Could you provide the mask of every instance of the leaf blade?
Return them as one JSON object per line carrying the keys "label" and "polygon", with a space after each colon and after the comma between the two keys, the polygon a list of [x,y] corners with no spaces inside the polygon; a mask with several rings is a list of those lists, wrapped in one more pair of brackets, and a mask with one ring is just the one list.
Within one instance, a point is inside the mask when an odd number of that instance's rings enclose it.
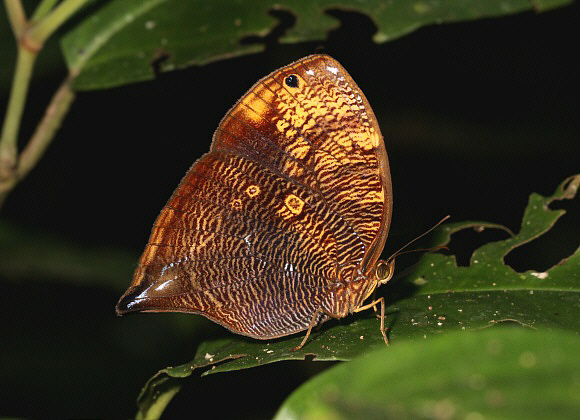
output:
{"label": "leaf blade", "polygon": [[215,1],[211,2],[196,0],[186,2],[175,0],[112,0],[63,37],[62,48],[69,69],[77,76],[74,87],[79,90],[106,88],[154,78],[157,71],[169,71],[194,65],[201,65],[220,59],[264,50],[264,43],[240,43],[242,39],[251,36],[261,37],[269,33],[276,25],[276,19],[268,15],[268,10],[283,10],[296,16],[296,23],[280,40],[283,44],[325,39],[328,32],[339,25],[339,21],[325,14],[330,9],[354,11],[368,15],[379,29],[373,40],[379,43],[394,39],[427,25],[495,17],[531,10],[541,11],[569,4],[571,0],[492,0],[477,3],[467,0],[443,2],[404,0],[386,3],[381,0],[371,0],[364,2],[349,0],[329,1],[289,0],[273,3],[262,0],[247,2]]}
{"label": "leaf blade", "polygon": [[580,341],[576,335],[561,331],[540,334],[519,328],[495,328],[490,331],[475,333],[450,333],[447,337],[421,341],[407,342],[391,350],[381,349],[357,358],[347,364],[340,364],[324,372],[301,386],[282,404],[275,419],[310,418],[350,418],[354,415],[369,418],[399,418],[440,417],[443,410],[454,418],[463,418],[472,413],[478,413],[483,417],[526,418],[552,418],[554,407],[558,407],[558,414],[572,418],[580,407],[580,386],[574,376],[580,367],[580,362],[575,355],[580,349]]}

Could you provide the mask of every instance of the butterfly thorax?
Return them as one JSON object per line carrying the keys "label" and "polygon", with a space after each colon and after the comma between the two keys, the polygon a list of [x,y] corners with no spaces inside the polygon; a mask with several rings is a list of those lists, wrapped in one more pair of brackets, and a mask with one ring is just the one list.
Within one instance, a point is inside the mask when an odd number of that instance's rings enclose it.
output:
{"label": "butterfly thorax", "polygon": [[362,306],[363,302],[370,296],[377,286],[377,282],[373,275],[374,271],[369,276],[362,272],[359,264],[354,263],[350,263],[340,268],[339,272],[338,281],[335,286],[333,295],[333,299],[330,303],[331,307],[328,311],[338,318],[342,318],[354,312],[358,307]]}
{"label": "butterfly thorax", "polygon": [[339,271],[339,281],[336,286],[332,295],[333,299],[331,303],[332,309],[328,311],[338,318],[346,316],[355,312],[360,308],[364,306],[364,302],[374,293],[377,287],[386,283],[393,277],[395,265],[394,257],[387,260],[380,260],[375,262],[370,270],[366,273],[361,269],[361,265],[352,263],[342,267]]}

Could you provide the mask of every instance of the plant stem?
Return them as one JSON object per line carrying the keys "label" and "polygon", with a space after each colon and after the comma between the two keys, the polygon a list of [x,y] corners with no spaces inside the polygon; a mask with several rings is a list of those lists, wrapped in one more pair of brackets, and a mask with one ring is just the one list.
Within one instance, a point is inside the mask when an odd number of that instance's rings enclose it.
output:
{"label": "plant stem", "polygon": [[69,76],[64,81],[54,95],[41,121],[21,154],[17,171],[17,182],[24,178],[36,164],[53,138],[55,133],[60,126],[72,103],[75,97],[75,93],[71,87],[73,78]]}
{"label": "plant stem", "polygon": [[38,5],[30,18],[30,22],[34,23],[36,21],[43,18],[46,14],[47,15],[58,2],[60,0],[42,0],[39,5]]}
{"label": "plant stem", "polygon": [[54,95],[41,121],[20,156],[17,168],[14,169],[8,177],[0,178],[0,208],[9,193],[19,181],[29,173],[41,157],[53,138],[56,131],[59,127],[68,111],[75,97],[75,93],[71,87],[74,78],[68,76]]}
{"label": "plant stem", "polygon": [[18,134],[30,80],[37,53],[24,48],[19,48],[10,96],[0,138],[0,181],[10,177],[17,165],[17,155],[18,151],[17,144]]}
{"label": "plant stem", "polygon": [[64,1],[29,28],[26,34],[26,43],[34,49],[40,49],[47,38],[74,14],[81,8],[87,4],[89,0],[64,0]]}
{"label": "plant stem", "polygon": [[89,0],[66,0],[61,3],[41,20],[22,32],[27,25],[20,2],[16,0],[5,0],[13,29],[18,40],[18,55],[9,102],[0,139],[0,179],[6,178],[16,165],[17,153],[17,139],[22,115],[34,63],[38,52],[42,47],[46,39],[65,21],[80,8],[86,4]]}
{"label": "plant stem", "polygon": [[74,93],[71,88],[72,75],[68,77],[55,94],[42,120],[20,156],[18,156],[18,137],[25,103],[30,83],[33,67],[37,56],[44,43],[57,29],[90,0],[64,0],[56,6],[57,0],[43,0],[38,6],[31,21],[27,20],[20,0],[4,0],[11,25],[18,45],[17,59],[10,96],[0,138],[0,208],[8,194],[21,179],[27,175],[42,155],[60,125],[74,98]]}
{"label": "plant stem", "polygon": [[4,1],[7,12],[8,17],[14,34],[17,40],[24,31],[26,27],[26,18],[25,13],[20,0],[6,0]]}

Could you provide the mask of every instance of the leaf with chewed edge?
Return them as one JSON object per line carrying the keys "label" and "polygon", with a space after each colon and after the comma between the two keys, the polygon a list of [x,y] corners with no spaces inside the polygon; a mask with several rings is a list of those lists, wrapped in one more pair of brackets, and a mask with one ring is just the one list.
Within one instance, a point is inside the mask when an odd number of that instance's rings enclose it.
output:
{"label": "leaf with chewed edge", "polygon": [[383,42],[397,38],[426,25],[470,20],[507,15],[532,10],[539,12],[568,4],[571,0],[490,0],[479,2],[468,0],[445,2],[414,0],[398,0],[394,2],[379,0],[367,0],[363,2],[352,0],[282,0],[273,4],[269,1],[259,0],[236,2],[231,1],[175,0],[113,0],[107,2],[63,37],[62,48],[68,68],[75,77],[74,86],[76,90],[99,89],[153,79],[157,71],[167,71],[264,50],[265,43],[240,42],[245,38],[266,36],[276,25],[276,18],[267,14],[271,10],[283,11],[295,16],[295,23],[279,40],[285,44],[325,39],[329,32],[341,23],[326,12],[332,9],[353,11],[367,15],[376,24],[378,31],[373,38],[377,42]]}
{"label": "leaf with chewed edge", "polygon": [[[580,332],[580,254],[580,247],[570,256],[543,273],[532,271],[518,273],[504,263],[503,258],[513,249],[530,241],[547,232],[566,211],[549,209],[553,201],[574,198],[580,185],[580,174],[565,180],[549,198],[533,193],[524,213],[521,230],[515,235],[503,226],[484,222],[462,222],[446,224],[433,232],[433,246],[448,244],[452,234],[464,229],[496,228],[511,234],[507,239],[486,244],[474,251],[469,267],[458,267],[454,256],[435,253],[425,254],[407,276],[385,287],[387,304],[387,322],[391,347],[396,347],[399,342],[436,335],[455,330],[476,330],[500,323],[511,323],[535,330],[567,330]],[[149,381],[138,400],[141,409],[152,405],[151,390],[160,384],[174,391],[182,378],[188,376],[195,370],[212,366],[205,374],[243,369],[284,360],[300,360],[309,357],[322,361],[350,360],[368,352],[384,347],[378,320],[369,312],[337,321],[330,321],[312,334],[305,346],[295,353],[290,350],[299,344],[303,337],[299,335],[268,341],[259,341],[239,336],[202,343],[192,361],[183,365],[162,370]]]}

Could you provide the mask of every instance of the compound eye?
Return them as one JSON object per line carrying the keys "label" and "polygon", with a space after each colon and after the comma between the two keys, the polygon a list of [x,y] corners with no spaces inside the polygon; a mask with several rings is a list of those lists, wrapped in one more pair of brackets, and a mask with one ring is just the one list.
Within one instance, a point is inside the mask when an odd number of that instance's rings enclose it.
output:
{"label": "compound eye", "polygon": [[394,267],[395,263],[393,259],[385,261],[380,259],[375,266],[375,274],[379,284],[384,284],[389,281],[392,277],[394,273]]}

